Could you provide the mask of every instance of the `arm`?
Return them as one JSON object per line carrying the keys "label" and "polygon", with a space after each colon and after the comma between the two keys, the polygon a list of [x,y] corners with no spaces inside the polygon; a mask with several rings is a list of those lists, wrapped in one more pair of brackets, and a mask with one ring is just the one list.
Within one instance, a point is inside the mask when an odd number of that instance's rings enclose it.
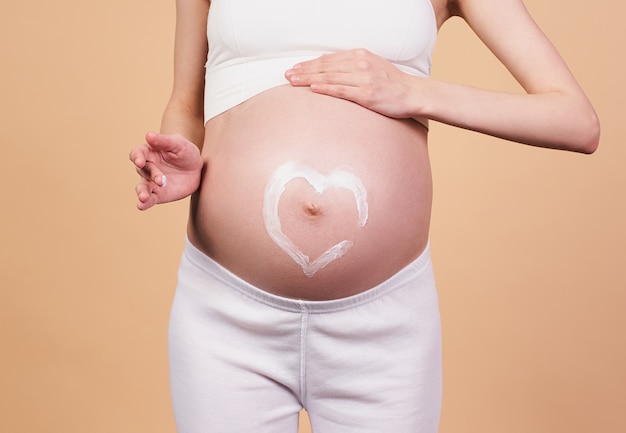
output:
{"label": "arm", "polygon": [[203,101],[205,65],[208,46],[206,37],[208,12],[210,4],[209,0],[176,0],[176,26],[174,54],[174,81],[171,95],[162,118],[161,132],[165,134],[179,134],[187,138],[201,148],[203,143],[204,135]]}
{"label": "arm", "polygon": [[599,123],[592,106],[560,56],[529,15],[521,0],[449,0],[445,14],[439,21],[443,21],[453,14],[463,17],[482,40],[504,64],[525,90],[526,94],[515,94],[479,89],[405,74],[386,61],[364,50],[356,50],[328,55],[296,66],[285,74],[293,85],[309,85],[313,91],[350,100],[387,116],[399,118],[428,118],[452,125],[526,144],[589,153],[597,148],[599,137]]}
{"label": "arm", "polygon": [[596,150],[599,139],[599,122],[591,104],[557,51],[534,22],[521,0],[456,0],[451,11],[465,20],[485,44],[507,68],[525,90],[527,94],[511,94],[478,89],[430,80],[421,93],[427,102],[414,110],[435,120],[518,142],[539,146],[590,153]]}
{"label": "arm", "polygon": [[177,0],[177,8],[174,66],[174,82],[170,99],[164,111],[160,134],[148,133],[144,144],[136,147],[130,152],[130,158],[141,178],[136,187],[136,193],[139,201],[137,207],[141,210],[145,210],[156,204],[170,202],[184,198],[195,192],[199,186],[204,165],[200,152],[204,137],[203,107],[204,67],[207,52],[206,27],[209,4],[209,0]]}

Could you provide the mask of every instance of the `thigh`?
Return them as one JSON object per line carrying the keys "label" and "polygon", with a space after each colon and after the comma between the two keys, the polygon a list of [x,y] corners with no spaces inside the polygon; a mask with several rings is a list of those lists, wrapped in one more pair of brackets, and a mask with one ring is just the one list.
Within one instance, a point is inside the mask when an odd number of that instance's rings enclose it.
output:
{"label": "thigh", "polygon": [[315,433],[437,433],[441,403],[441,345],[438,303],[431,269],[429,265],[408,279],[403,287],[357,308],[333,314],[311,317],[307,351],[307,399],[305,403]]}
{"label": "thigh", "polygon": [[291,345],[291,334],[299,335],[299,320],[292,320],[278,312],[264,311],[265,306],[236,293],[232,293],[206,276],[182,265],[170,319],[169,344],[171,393],[178,433],[215,433],[252,431],[262,433],[293,433],[297,432],[298,414],[301,406],[293,390],[298,385],[299,369],[298,349],[292,356],[287,350]]}

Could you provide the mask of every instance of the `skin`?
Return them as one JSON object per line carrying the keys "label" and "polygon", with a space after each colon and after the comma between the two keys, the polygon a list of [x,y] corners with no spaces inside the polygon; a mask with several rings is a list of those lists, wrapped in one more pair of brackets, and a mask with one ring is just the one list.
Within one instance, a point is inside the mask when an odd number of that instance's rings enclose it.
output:
{"label": "skin", "polygon": [[[316,59],[295,65],[284,74],[292,86],[308,87],[314,92],[348,100],[391,118],[426,118],[524,144],[584,153],[593,153],[598,146],[600,130],[599,121],[589,101],[555,48],[534,22],[521,0],[432,0],[439,28],[453,16],[461,17],[506,67],[527,93],[515,94],[493,91],[413,76],[400,71],[387,61],[362,48],[324,55]],[[172,94],[163,116],[161,134],[148,133],[145,143],[131,150],[130,157],[141,177],[136,189],[139,210],[145,210],[157,204],[178,200],[194,193],[198,188],[204,167],[200,152],[204,135],[203,106],[204,66],[207,52],[206,31],[206,16],[211,3],[207,0],[177,0],[177,16],[174,83]],[[167,187],[163,183],[163,176],[167,177]]]}

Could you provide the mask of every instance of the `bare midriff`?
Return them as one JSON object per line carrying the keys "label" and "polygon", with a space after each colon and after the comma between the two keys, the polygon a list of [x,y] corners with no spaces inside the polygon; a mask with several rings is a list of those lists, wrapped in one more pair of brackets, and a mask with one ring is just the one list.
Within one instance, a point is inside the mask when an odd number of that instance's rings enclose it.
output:
{"label": "bare midriff", "polygon": [[[420,255],[427,246],[432,194],[432,183],[427,147],[427,130],[416,121],[391,119],[348,101],[313,93],[307,88],[280,86],[261,93],[207,122],[203,151],[206,167],[201,186],[193,201],[189,230],[190,241],[199,249],[242,279],[265,291],[284,297],[311,300],[327,300],[345,297],[365,291],[386,280]],[[305,167],[318,178],[326,181],[325,188],[315,190],[311,177],[289,168],[276,189],[275,177],[278,168]],[[286,251],[285,241],[310,263],[323,256],[331,258],[318,270],[307,269]],[[333,173],[341,172],[362,186],[367,197],[359,197],[360,192],[333,181]],[[326,251],[336,245],[349,245],[337,259]],[[268,202],[275,202],[274,212]]]}

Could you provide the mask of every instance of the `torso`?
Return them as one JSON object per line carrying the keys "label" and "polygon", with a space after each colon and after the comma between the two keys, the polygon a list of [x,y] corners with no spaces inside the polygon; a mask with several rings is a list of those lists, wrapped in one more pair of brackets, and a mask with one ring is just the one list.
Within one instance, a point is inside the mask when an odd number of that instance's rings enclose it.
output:
{"label": "torso", "polygon": [[[312,93],[309,89],[280,86],[264,92],[208,122],[203,153],[207,166],[200,190],[195,197],[189,232],[190,240],[209,256],[245,280],[264,290],[286,297],[317,300],[340,298],[366,290],[385,280],[418,256],[427,244],[431,202],[431,176],[427,151],[426,129],[415,121],[390,119],[347,101]],[[276,222],[266,200],[278,199],[265,191],[277,168],[289,162],[298,163],[327,177],[337,168],[359,179],[366,191],[367,219],[364,225],[360,225],[357,195],[354,189],[330,186],[320,194],[302,177],[277,183],[284,186],[284,194],[278,194],[280,230],[312,263],[329,248],[344,241],[353,243],[343,255],[311,275],[271,237],[265,220]]]}
{"label": "torso", "polygon": [[[223,266],[260,289],[285,297],[314,300],[335,299],[362,292],[384,281],[416,258],[427,245],[432,194],[426,129],[416,121],[391,119],[347,101],[313,93],[308,89],[276,84],[270,76],[257,69],[254,62],[281,44],[280,38],[266,37],[259,45],[243,23],[276,21],[271,27],[278,34],[295,34],[279,27],[284,22],[274,16],[281,0],[273,0],[264,8],[269,15],[260,21],[258,3],[251,0],[213,1],[211,9],[219,5],[212,20],[209,16],[209,45],[214,47],[207,69],[208,102],[217,104],[207,108],[206,112],[213,112],[206,126],[203,154],[207,167],[198,193],[194,196],[188,235],[192,243]],[[297,47],[320,41],[317,29],[326,26],[328,43],[340,42],[336,49],[371,48],[380,55],[426,76],[440,12],[424,0],[396,0],[377,11],[369,2],[363,18],[371,21],[326,20],[320,9],[311,28],[311,13],[299,17],[291,8],[286,26],[298,26],[309,39],[297,40]],[[289,57],[297,55],[286,45],[281,48],[287,63],[274,65],[282,73],[291,65]],[[369,23],[379,29],[381,33],[363,31],[360,27]],[[387,28],[389,21],[402,22],[400,27]],[[214,64],[219,64],[213,81],[209,79]],[[271,62],[282,62],[283,56],[276,54]],[[242,8],[243,4],[256,8],[253,13]],[[265,79],[267,90],[256,92]],[[237,75],[229,73],[230,58]],[[389,13],[393,20],[385,20],[381,13]],[[352,35],[347,40],[338,36],[344,33]],[[382,34],[387,38],[380,44]],[[417,22],[417,30],[410,27]]]}

